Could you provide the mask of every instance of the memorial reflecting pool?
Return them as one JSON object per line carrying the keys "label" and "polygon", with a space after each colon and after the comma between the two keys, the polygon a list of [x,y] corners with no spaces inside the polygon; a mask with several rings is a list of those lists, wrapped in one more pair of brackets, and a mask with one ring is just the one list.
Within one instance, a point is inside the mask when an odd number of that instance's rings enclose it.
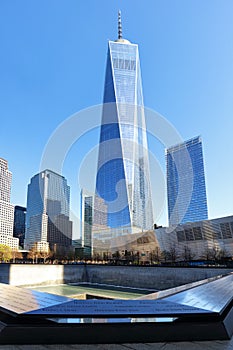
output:
{"label": "memorial reflecting pool", "polygon": [[[207,279],[168,290],[144,295],[151,290],[122,287],[111,285],[81,283],[68,285],[51,285],[26,288],[0,283],[0,299],[1,331],[0,344],[67,344],[86,343],[99,344],[143,342],[150,343],[154,342],[216,340],[229,340],[233,334],[233,273],[223,276],[219,276],[211,280]],[[51,294],[51,292],[58,293],[64,295]]]}
{"label": "memorial reflecting pool", "polygon": [[117,286],[98,284],[84,283],[79,284],[70,284],[52,285],[31,287],[29,288],[39,291],[59,295],[73,297],[77,298],[84,299],[85,297],[90,298],[98,297],[102,298],[107,297],[105,298],[120,299],[132,299],[155,292],[157,290],[148,289],[144,289],[123,287]]}

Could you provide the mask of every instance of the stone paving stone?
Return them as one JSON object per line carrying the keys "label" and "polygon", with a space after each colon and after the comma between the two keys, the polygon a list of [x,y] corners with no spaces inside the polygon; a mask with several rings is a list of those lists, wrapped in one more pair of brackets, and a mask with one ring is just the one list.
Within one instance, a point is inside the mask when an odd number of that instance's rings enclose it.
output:
{"label": "stone paving stone", "polygon": [[17,345],[17,350],[47,350],[47,349],[46,345],[34,345],[28,344],[26,345]]}
{"label": "stone paving stone", "polygon": [[227,341],[219,341],[221,340],[213,341],[206,341],[201,342],[198,341],[192,342],[199,345],[201,349],[212,350],[228,350],[233,349],[233,337],[231,340]]}
{"label": "stone paving stone", "polygon": [[165,347],[166,343],[146,343],[147,346],[149,346],[151,347],[147,349],[150,350],[157,349],[155,350],[160,349],[161,349],[161,350]]}
{"label": "stone paving stone", "polygon": [[97,350],[131,350],[123,344],[102,344],[100,348]]}
{"label": "stone paving stone", "polygon": [[106,350],[109,348],[107,348],[108,344],[107,345],[105,344],[82,344],[78,345],[72,345],[72,347],[70,347],[70,350],[103,350],[101,349]]}
{"label": "stone paving stone", "polygon": [[132,343],[127,343],[122,345],[125,345],[129,350],[133,349],[131,350],[150,350],[154,349],[158,350],[162,348],[161,347],[165,344],[164,343],[160,343],[148,344],[136,343],[130,344]]}
{"label": "stone paving stone", "polygon": [[[164,346],[161,347],[161,350],[201,350],[200,346],[192,344],[192,342],[179,342],[177,343],[165,343]],[[152,346],[151,350],[157,348],[153,348]]]}
{"label": "stone paving stone", "polygon": [[53,344],[55,345],[47,345],[46,349],[49,350],[102,350],[109,349],[104,347],[106,346],[110,346],[107,344],[75,344],[59,345]]}
{"label": "stone paving stone", "polygon": [[53,349],[60,350],[70,350],[71,348],[69,344],[59,344],[55,345],[48,345],[46,346],[46,350],[55,350]]}
{"label": "stone paving stone", "polygon": [[0,345],[0,350],[19,350],[19,347],[16,345]]}
{"label": "stone paving stone", "polygon": [[217,342],[215,341],[201,341],[199,342],[184,342],[170,343],[166,343],[166,345],[161,349],[164,350],[212,350],[233,350],[233,348],[229,347],[230,345],[230,341]]}
{"label": "stone paving stone", "polygon": [[204,341],[168,343],[136,343],[114,344],[68,344],[38,345],[0,345],[0,350],[203,350],[233,350],[233,338],[228,341]]}
{"label": "stone paving stone", "polygon": [[[82,344],[78,345],[70,345],[70,350],[127,350],[127,348],[122,344],[123,345],[119,344]],[[53,350],[55,350],[54,348]]]}
{"label": "stone paving stone", "polygon": [[81,349],[80,345],[81,347],[82,345],[65,344],[52,344],[50,345],[46,345],[46,350],[68,350]]}
{"label": "stone paving stone", "polygon": [[158,349],[162,350],[166,345],[166,343],[146,343],[147,346],[151,346],[147,349],[149,350],[153,350],[153,349],[157,350]]}

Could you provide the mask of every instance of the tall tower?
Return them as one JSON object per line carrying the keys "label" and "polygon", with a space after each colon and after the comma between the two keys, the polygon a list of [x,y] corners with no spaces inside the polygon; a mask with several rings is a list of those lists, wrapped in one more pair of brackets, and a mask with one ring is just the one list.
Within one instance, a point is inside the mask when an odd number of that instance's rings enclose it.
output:
{"label": "tall tower", "polygon": [[[208,219],[207,201],[205,180],[204,163],[203,158],[202,141],[200,136],[198,136],[180,144],[173,146],[166,150],[167,180],[168,209],[169,219],[169,225],[175,225],[204,220]],[[190,193],[183,188],[190,188]],[[188,171],[190,166],[193,168]]]}
{"label": "tall tower", "polygon": [[96,194],[105,201],[107,208],[107,225],[111,228],[128,227],[130,232],[135,228],[147,230],[153,228],[153,219],[149,169],[147,140],[144,110],[138,45],[131,43],[122,37],[121,14],[119,10],[118,17],[118,39],[115,41],[109,41],[108,48],[104,92],[102,117],[99,146],[98,166],[96,180]]}
{"label": "tall tower", "polygon": [[18,250],[19,243],[19,239],[13,237],[14,212],[14,206],[10,202],[11,183],[12,179],[12,173],[8,169],[8,162],[4,159],[0,158],[0,244],[3,244],[9,246],[14,250]]}
{"label": "tall tower", "polygon": [[60,245],[62,248],[71,246],[72,242],[72,223],[69,219],[70,201],[70,188],[67,184],[67,180],[62,176],[50,170],[44,170],[32,178],[31,182],[28,186],[27,201],[26,226],[25,243],[25,248],[29,249],[34,245],[49,243],[51,249],[58,248]]}

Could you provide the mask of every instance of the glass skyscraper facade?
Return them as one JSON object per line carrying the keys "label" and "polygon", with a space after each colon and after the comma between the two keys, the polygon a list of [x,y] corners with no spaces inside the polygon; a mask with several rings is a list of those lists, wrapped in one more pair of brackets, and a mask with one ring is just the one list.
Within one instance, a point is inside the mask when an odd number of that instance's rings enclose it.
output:
{"label": "glass skyscraper facade", "polygon": [[91,257],[92,251],[92,227],[93,223],[94,201],[94,196],[82,190],[81,193],[81,219],[82,217],[81,224],[81,230],[82,246],[84,249],[84,256],[87,257]]}
{"label": "glass skyscraper facade", "polygon": [[200,135],[187,141],[169,148],[166,151],[167,181],[168,208],[169,220],[169,225],[183,224],[189,222],[194,222],[208,219],[207,199],[203,156],[202,141]]}
{"label": "glass skyscraper facade", "polygon": [[25,232],[25,228],[26,212],[26,208],[24,207],[19,206],[15,206],[14,211],[14,223],[13,232],[13,236],[19,238],[19,244],[22,248],[24,244]]}
{"label": "glass skyscraper facade", "polygon": [[121,30],[121,20],[119,17],[119,33],[118,40],[108,42],[108,49],[104,93],[102,118],[100,136],[98,164],[96,183],[96,195],[103,199],[107,207],[107,226],[111,228],[124,227],[136,227],[142,229],[152,229],[153,225],[153,220],[148,155],[148,151],[146,129],[144,111],[138,45],[130,43],[128,40],[122,39]]}
{"label": "glass skyscraper facade", "polygon": [[25,248],[29,249],[37,242],[48,242],[52,249],[55,244],[58,246],[70,246],[72,243],[72,223],[69,219],[70,201],[70,188],[67,184],[67,180],[62,176],[50,170],[45,170],[34,176],[28,186],[27,201],[26,226],[25,243]]}
{"label": "glass skyscraper facade", "polygon": [[97,232],[101,232],[104,230],[108,229],[107,224],[107,209],[105,204],[103,200],[96,195],[91,193],[84,189],[82,189],[81,194],[81,234],[82,246],[84,249],[84,257],[90,257],[92,253],[93,249],[93,233]]}

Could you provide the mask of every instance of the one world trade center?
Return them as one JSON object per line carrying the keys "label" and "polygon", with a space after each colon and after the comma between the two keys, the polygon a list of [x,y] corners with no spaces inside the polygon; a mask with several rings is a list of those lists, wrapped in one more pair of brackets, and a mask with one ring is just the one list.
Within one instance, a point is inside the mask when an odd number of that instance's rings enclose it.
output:
{"label": "one world trade center", "polygon": [[128,228],[128,232],[133,232],[138,229],[143,230],[149,230],[153,228],[153,217],[150,178],[148,156],[148,150],[146,128],[144,110],[138,45],[130,43],[128,40],[122,38],[121,15],[119,11],[118,18],[118,39],[115,41],[109,41],[108,46],[103,105],[99,145],[98,166],[96,180],[96,195],[103,200],[107,209],[107,226],[110,228]]}

